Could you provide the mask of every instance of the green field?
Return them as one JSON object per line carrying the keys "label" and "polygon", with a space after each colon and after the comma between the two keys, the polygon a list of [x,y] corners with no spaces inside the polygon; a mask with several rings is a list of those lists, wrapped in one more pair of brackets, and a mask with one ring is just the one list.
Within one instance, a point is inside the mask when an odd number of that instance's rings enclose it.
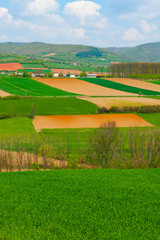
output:
{"label": "green field", "polygon": [[122,84],[118,83],[108,80],[93,78],[79,78],[82,80],[95,84],[105,87],[117,90],[128,92],[132,93],[139,94],[140,91],[142,95],[160,95],[160,92],[152,91],[143,89],[130,86],[129,86]]}
{"label": "green field", "polygon": [[160,85],[160,81],[156,80],[157,81],[146,81],[154,84],[156,84]]}
{"label": "green field", "polygon": [[45,98],[39,97],[35,98],[22,99],[12,100],[0,100],[0,113],[2,113],[11,114],[16,116],[29,114],[33,111],[35,115],[70,115],[89,114],[93,114],[97,112],[98,108],[97,106],[87,101],[75,98],[76,97],[47,97]]}
{"label": "green field", "polygon": [[[90,136],[92,136],[95,130],[94,128],[76,129],[43,129],[40,133],[36,133],[36,132],[32,124],[32,120],[28,118],[20,117],[15,118],[5,119],[0,120],[0,139],[2,139],[8,137],[21,136],[22,138],[22,142],[26,143],[25,142],[26,140],[24,139],[26,134],[27,135],[31,137],[28,138],[32,138],[32,134],[38,137],[44,137],[53,139],[48,141],[56,146],[60,144],[65,146],[68,144],[70,148],[70,153],[71,155],[75,155],[74,160],[76,160],[76,156],[80,155],[85,155],[89,144],[89,140]],[[137,114],[141,117],[154,125],[159,128],[160,126],[160,113],[156,113],[152,114],[146,113],[148,114]],[[129,128],[120,128],[120,132],[121,136],[124,140],[125,144],[125,151],[128,151],[129,147],[129,141],[128,136]],[[151,128],[140,128],[140,129],[145,131],[146,130]]]}
{"label": "green field", "polygon": [[4,173],[0,173],[0,190],[1,194],[0,203],[0,239],[4,240],[53,239],[92,239],[111,239],[124,240],[128,239],[132,240],[139,239],[144,240],[159,239],[160,234],[159,221],[160,216],[159,211],[159,206],[160,184],[159,179],[160,169],[142,170],[100,170],[68,170],[40,172]]}
{"label": "green field", "polygon": [[20,65],[24,68],[46,68],[42,65],[44,64],[36,63],[23,63]]}
{"label": "green field", "polygon": [[10,137],[18,135],[22,135],[27,134],[36,133],[36,132],[32,124],[32,120],[28,118],[22,117],[14,117],[16,118],[4,119],[0,120],[0,137],[1,139],[6,136]]}
{"label": "green field", "polygon": [[22,78],[0,77],[0,89],[4,91],[14,95],[27,96],[74,96],[77,94],[67,92],[56,88],[51,87],[42,83],[36,81],[30,78]]}
{"label": "green field", "polygon": [[[36,69],[18,69],[18,72],[23,72],[23,70],[24,70],[29,73],[31,72],[35,73],[36,71]],[[46,73],[47,74],[53,71],[50,70],[48,69],[43,69],[39,71],[44,74]]]}

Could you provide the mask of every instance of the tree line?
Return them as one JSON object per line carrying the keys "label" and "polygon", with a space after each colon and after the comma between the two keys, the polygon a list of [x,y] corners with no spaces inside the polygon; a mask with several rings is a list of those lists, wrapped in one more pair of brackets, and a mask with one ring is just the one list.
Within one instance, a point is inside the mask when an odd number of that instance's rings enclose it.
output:
{"label": "tree line", "polygon": [[160,63],[140,63],[136,62],[134,63],[122,63],[114,64],[110,65],[110,72],[113,77],[129,77],[134,76],[136,79],[136,76],[140,75],[145,76],[150,75],[152,79],[152,75],[160,75]]}

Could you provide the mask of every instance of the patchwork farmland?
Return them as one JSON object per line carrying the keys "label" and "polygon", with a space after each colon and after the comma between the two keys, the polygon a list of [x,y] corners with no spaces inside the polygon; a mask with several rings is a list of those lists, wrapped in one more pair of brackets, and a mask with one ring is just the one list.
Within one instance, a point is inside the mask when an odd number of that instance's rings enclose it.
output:
{"label": "patchwork farmland", "polygon": [[[83,80],[90,83],[97,84],[97,85],[105,87],[122,91],[125,91],[131,93],[138,94],[140,93],[142,95],[160,95],[160,91],[157,87],[158,90],[157,91],[155,86],[154,88],[154,92],[153,90],[147,90],[141,87],[141,88],[133,86],[131,86],[128,82],[128,85],[117,82],[110,80],[103,79],[89,78],[83,78]],[[142,85],[145,86],[145,85],[146,84]],[[153,85],[152,86],[153,88]]]}
{"label": "patchwork farmland", "polygon": [[[120,79],[96,79],[82,78],[78,79],[64,78],[40,78],[4,77],[0,76],[0,83],[0,190],[1,194],[0,203],[1,207],[0,214],[0,239],[104,239],[108,238],[125,239],[157,239],[159,235],[158,214],[158,207],[159,185],[158,178],[160,163],[160,92],[157,84],[151,83],[146,84],[137,80],[125,82]],[[121,113],[121,107],[127,106],[131,112]],[[117,114],[103,112],[118,107]],[[140,107],[138,113],[134,111],[132,107]],[[41,170],[54,170],[52,171],[39,171]]]}
{"label": "patchwork farmland", "polygon": [[109,88],[106,86],[104,87],[97,84],[92,83],[84,81],[81,79],[68,78],[52,79],[46,78],[48,79],[35,78],[35,80],[48,85],[52,87],[55,87],[65,91],[68,91],[77,94],[85,95],[90,96],[130,96],[130,95],[134,96],[136,94],[132,93],[124,92],[123,91]]}

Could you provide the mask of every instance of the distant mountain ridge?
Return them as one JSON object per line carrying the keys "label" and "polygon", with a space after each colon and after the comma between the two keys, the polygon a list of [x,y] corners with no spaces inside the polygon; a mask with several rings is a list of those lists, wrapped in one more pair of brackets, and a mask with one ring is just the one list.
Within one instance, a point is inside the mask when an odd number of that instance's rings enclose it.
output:
{"label": "distant mountain ridge", "polygon": [[73,58],[78,56],[83,58],[88,57],[92,58],[92,55],[89,53],[94,53],[94,57],[96,57],[95,52],[100,54],[96,56],[103,59],[105,57],[110,62],[116,62],[153,62],[160,62],[160,42],[143,44],[135,47],[121,47],[115,48],[117,47],[100,48],[92,46],[81,45],[59,44],[51,44],[39,42],[24,43],[22,42],[7,42],[5,43],[0,43],[0,53],[13,53],[21,55],[30,56],[36,56],[41,57],[51,53],[60,54],[64,54],[68,57]]}
{"label": "distant mountain ridge", "polygon": [[118,48],[105,48],[108,50],[112,51],[121,55],[126,56],[132,60],[132,61],[145,62],[160,62],[160,42],[155,42],[157,43],[148,43],[136,46],[137,47],[124,48],[126,47]]}

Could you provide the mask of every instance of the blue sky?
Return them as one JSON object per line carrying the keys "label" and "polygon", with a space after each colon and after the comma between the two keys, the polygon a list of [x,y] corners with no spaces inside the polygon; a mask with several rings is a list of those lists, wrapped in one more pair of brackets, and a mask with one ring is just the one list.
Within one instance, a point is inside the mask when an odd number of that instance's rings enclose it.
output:
{"label": "blue sky", "polygon": [[127,46],[134,46],[149,42],[156,42],[160,41],[160,1],[156,0],[151,1],[147,0],[95,0],[91,1],[87,0],[76,0],[78,1],[67,0],[0,0],[0,42],[30,42],[34,41],[65,44],[79,44],[92,45],[102,47],[110,47],[114,46],[118,47]]}

